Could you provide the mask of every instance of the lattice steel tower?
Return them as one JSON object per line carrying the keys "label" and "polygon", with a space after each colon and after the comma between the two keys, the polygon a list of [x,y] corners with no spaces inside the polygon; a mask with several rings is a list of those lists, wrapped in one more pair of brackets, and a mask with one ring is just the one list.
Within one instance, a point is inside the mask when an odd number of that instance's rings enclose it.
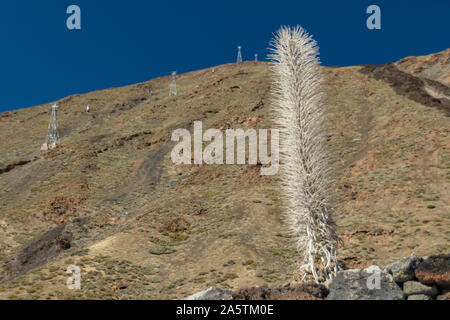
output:
{"label": "lattice steel tower", "polygon": [[239,46],[237,47],[238,49],[237,61],[235,62],[239,63],[242,62],[242,58],[241,49],[243,47]]}
{"label": "lattice steel tower", "polygon": [[176,79],[176,71],[173,71],[172,74],[172,81],[170,87],[169,96],[177,96],[177,92]]}
{"label": "lattice steel tower", "polygon": [[54,104],[52,107],[51,116],[45,143],[44,144],[41,149],[44,150],[54,149],[59,142],[58,124],[57,117],[57,115],[58,105]]}

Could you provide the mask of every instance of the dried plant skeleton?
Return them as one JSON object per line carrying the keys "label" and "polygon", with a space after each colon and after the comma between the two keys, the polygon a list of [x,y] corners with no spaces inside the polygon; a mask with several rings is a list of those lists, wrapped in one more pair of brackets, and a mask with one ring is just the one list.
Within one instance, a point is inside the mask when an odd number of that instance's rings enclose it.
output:
{"label": "dried plant skeleton", "polygon": [[287,220],[289,227],[296,239],[298,250],[303,255],[304,263],[300,268],[303,280],[307,274],[312,274],[316,282],[325,281],[331,278],[337,271],[336,246],[339,239],[335,230],[335,224],[331,217],[333,212],[332,201],[332,173],[323,130],[324,126],[324,105],[322,91],[322,77],[319,64],[317,44],[301,26],[295,28],[283,27],[279,30],[272,42],[272,53],[270,57],[273,62],[272,70],[274,74],[273,89],[273,105],[276,123],[280,130],[280,140],[281,172]]}

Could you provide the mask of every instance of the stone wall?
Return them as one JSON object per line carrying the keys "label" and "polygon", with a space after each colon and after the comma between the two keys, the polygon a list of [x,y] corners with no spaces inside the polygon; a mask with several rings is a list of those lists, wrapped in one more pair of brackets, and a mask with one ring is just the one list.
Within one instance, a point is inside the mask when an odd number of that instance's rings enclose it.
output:
{"label": "stone wall", "polygon": [[413,254],[389,265],[382,269],[377,266],[372,266],[362,270],[356,269],[339,271],[337,275],[328,285],[329,293],[327,297],[328,300],[398,300],[406,299],[409,300],[450,300],[450,255],[437,255],[426,257],[419,257]]}

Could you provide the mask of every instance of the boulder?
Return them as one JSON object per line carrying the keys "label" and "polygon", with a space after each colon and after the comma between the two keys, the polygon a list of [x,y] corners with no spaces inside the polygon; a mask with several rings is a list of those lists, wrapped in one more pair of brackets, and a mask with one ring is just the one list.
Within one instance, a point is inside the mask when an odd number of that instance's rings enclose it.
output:
{"label": "boulder", "polygon": [[416,281],[408,281],[403,284],[403,290],[404,294],[408,296],[413,295],[422,294],[432,296],[436,296],[438,292],[436,286],[428,286]]}
{"label": "boulder", "polygon": [[426,284],[432,285],[434,284],[438,286],[446,289],[450,289],[450,254],[442,254],[428,257],[418,264],[415,270],[415,275],[420,282]]}
{"label": "boulder", "polygon": [[210,287],[210,288],[192,295],[184,299],[187,300],[232,300],[232,298],[231,291],[218,288],[214,287]]}
{"label": "boulder", "polygon": [[433,299],[429,296],[422,294],[418,294],[416,295],[412,295],[408,296],[407,300],[431,300]]}
{"label": "boulder", "polygon": [[385,271],[393,276],[394,281],[401,283],[411,280],[414,280],[415,276],[415,269],[418,264],[424,260],[414,254],[411,255],[393,263],[385,267]]}
{"label": "boulder", "polygon": [[331,280],[328,286],[330,292],[326,300],[403,300],[404,296],[402,290],[393,279],[392,275],[391,275],[386,272],[381,270],[376,266],[372,266],[363,270],[355,269],[340,271],[337,273],[336,277]]}

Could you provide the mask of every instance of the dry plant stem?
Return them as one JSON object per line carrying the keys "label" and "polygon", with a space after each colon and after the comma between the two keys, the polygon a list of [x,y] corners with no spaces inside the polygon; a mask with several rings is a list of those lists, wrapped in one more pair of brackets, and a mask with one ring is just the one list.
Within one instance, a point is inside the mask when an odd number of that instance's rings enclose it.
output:
{"label": "dry plant stem", "polygon": [[302,256],[304,264],[300,268],[303,272],[303,280],[309,272],[316,282],[329,280],[337,271],[336,247],[339,240],[334,222],[331,217],[333,213],[332,200],[332,173],[323,130],[324,126],[324,106],[322,88],[322,75],[320,71],[317,44],[301,26],[295,28],[283,27],[279,30],[272,42],[272,53],[269,57],[273,60],[272,70],[274,74],[273,89],[273,106],[276,123],[280,130],[280,141],[281,173],[287,222],[297,242],[297,247]]}

